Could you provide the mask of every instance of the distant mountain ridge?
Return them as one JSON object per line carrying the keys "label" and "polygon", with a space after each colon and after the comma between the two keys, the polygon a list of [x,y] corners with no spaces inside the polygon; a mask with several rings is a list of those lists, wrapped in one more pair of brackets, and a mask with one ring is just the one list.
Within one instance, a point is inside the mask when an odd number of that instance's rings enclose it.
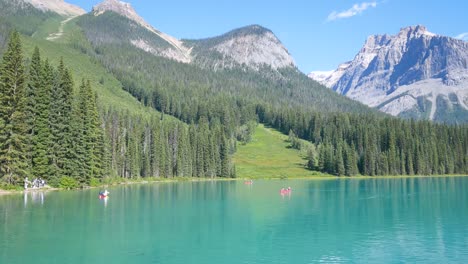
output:
{"label": "distant mountain ridge", "polygon": [[396,35],[377,35],[369,36],[361,50],[352,61],[341,64],[336,70],[324,75],[313,71],[309,76],[339,93],[396,116],[411,117],[439,121],[468,122],[468,43],[464,41],[431,33],[423,26],[419,25],[404,28]]}
{"label": "distant mountain ridge", "polygon": [[141,35],[131,35],[130,43],[136,47],[154,55],[169,58],[184,63],[191,63],[194,61],[202,66],[206,66],[210,65],[214,68],[231,68],[237,65],[244,65],[250,68],[255,69],[266,66],[276,69],[287,67],[295,67],[294,61],[287,50],[270,30],[257,25],[250,26],[234,30],[218,37],[199,40],[186,40],[182,41],[175,38],[156,29],[139,16],[130,4],[116,0],[105,0],[93,8],[92,14],[97,17],[102,15],[107,12],[113,12],[126,18],[154,34],[164,42],[168,44],[163,46],[155,44],[151,37]]}

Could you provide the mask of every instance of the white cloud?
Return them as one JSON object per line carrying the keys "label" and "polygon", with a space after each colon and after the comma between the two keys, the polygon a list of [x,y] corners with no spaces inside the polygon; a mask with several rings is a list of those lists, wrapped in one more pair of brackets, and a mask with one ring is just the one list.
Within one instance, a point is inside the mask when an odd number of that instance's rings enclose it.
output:
{"label": "white cloud", "polygon": [[358,3],[353,5],[350,9],[339,12],[335,11],[334,11],[328,15],[327,21],[334,21],[340,19],[349,18],[359,14],[370,8],[374,8],[377,6],[377,2],[364,2],[362,3]]}
{"label": "white cloud", "polygon": [[462,33],[456,36],[455,38],[460,39],[466,41],[468,41],[468,32],[464,32],[466,33]]}

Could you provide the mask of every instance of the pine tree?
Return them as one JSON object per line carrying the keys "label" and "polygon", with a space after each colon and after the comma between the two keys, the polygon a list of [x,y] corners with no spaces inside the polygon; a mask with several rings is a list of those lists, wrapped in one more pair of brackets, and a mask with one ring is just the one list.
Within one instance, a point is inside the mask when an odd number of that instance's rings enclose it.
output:
{"label": "pine tree", "polygon": [[77,115],[73,115],[74,111],[73,106],[74,106],[73,87],[73,80],[70,71],[66,69],[62,77],[61,81],[59,85],[64,92],[65,96],[63,102],[63,129],[61,133],[63,137],[59,141],[63,147],[59,153],[59,156],[63,166],[63,172],[65,176],[79,176],[77,171],[79,170],[76,158],[77,156],[75,145],[75,140],[73,137],[73,131],[78,127],[76,123],[77,119]]}
{"label": "pine tree", "polygon": [[400,172],[398,172],[402,175],[406,175],[407,174],[406,167],[406,156],[404,151],[402,150],[399,152],[401,153],[400,156],[400,160],[401,158],[400,163]]}
{"label": "pine tree", "polygon": [[79,176],[82,182],[89,181],[92,176],[91,162],[92,158],[92,145],[93,139],[91,134],[93,129],[91,119],[90,106],[94,100],[88,93],[88,87],[84,79],[83,79],[79,88],[78,99],[74,108],[74,118],[75,116],[74,129],[72,130],[74,141],[74,150],[76,154],[76,166],[80,166],[79,171]]}
{"label": "pine tree", "polygon": [[90,82],[88,82],[87,86],[89,97],[91,104],[90,111],[93,133],[91,138],[92,142],[92,149],[91,172],[91,176],[97,178],[102,179],[107,172],[105,168],[105,161],[107,160],[106,153],[107,153],[105,145],[106,140],[102,121],[99,114],[97,105],[98,99],[97,93],[92,93]]}
{"label": "pine tree", "polygon": [[406,170],[408,175],[414,175],[414,168],[413,159],[413,155],[410,151],[406,156]]}
{"label": "pine tree", "polygon": [[346,144],[344,153],[345,153],[344,157],[345,161],[345,175],[348,176],[353,176],[358,174],[357,161],[357,159],[354,150]]}
{"label": "pine tree", "polygon": [[74,159],[76,156],[75,150],[73,145],[74,141],[72,133],[72,128],[74,121],[75,123],[73,112],[73,83],[71,75],[68,69],[66,69],[62,59],[61,59],[54,84],[52,95],[49,119],[51,130],[53,144],[51,150],[51,181],[55,182],[59,180],[59,177],[66,176],[71,176],[76,174],[76,167]]}
{"label": "pine tree", "polygon": [[89,112],[90,98],[88,98],[86,89],[87,89],[85,81],[83,79],[79,89],[78,98],[73,100],[72,111],[73,113],[71,122],[69,123],[71,136],[74,140],[68,146],[70,155],[66,164],[74,168],[72,172],[70,169],[70,175],[83,185],[89,182],[91,177],[91,151],[89,150],[90,146],[90,117]]}
{"label": "pine tree", "polygon": [[345,175],[345,166],[344,162],[342,146],[341,143],[339,143],[336,149],[335,161],[336,167],[336,173],[338,176],[342,176]]}
{"label": "pine tree", "polygon": [[154,118],[152,121],[151,127],[152,131],[151,142],[151,176],[154,177],[160,177],[160,152],[158,151],[160,147],[160,134],[159,119]]}
{"label": "pine tree", "polygon": [[226,138],[223,134],[222,136],[220,148],[221,168],[221,172],[220,176],[225,177],[229,177],[230,175],[230,163],[229,158],[228,143]]}
{"label": "pine tree", "polygon": [[39,145],[41,143],[37,141],[36,132],[37,134],[37,125],[36,120],[38,119],[39,107],[37,104],[39,91],[43,89],[44,83],[44,76],[43,69],[41,61],[40,54],[38,47],[35,47],[32,57],[31,62],[29,69],[28,75],[28,79],[25,91],[25,98],[26,102],[25,111],[25,120],[27,128],[27,160],[29,171],[33,172],[35,171],[34,164],[34,158],[38,143]]}
{"label": "pine tree", "polygon": [[308,169],[313,170],[317,169],[318,165],[318,163],[316,151],[315,145],[312,145],[308,148],[307,153],[307,158],[308,162],[307,163],[307,167]]}
{"label": "pine tree", "polygon": [[326,152],[325,145],[323,144],[321,144],[318,149],[319,149],[318,167],[319,171],[320,171],[324,172],[326,164],[325,165],[326,159]]}
{"label": "pine tree", "polygon": [[192,170],[191,168],[191,173],[192,177],[198,177],[197,170],[197,131],[196,127],[192,122],[189,127],[189,131],[190,149],[190,153],[192,158],[191,162]]}
{"label": "pine tree", "polygon": [[[47,60],[40,71],[42,75],[40,84],[35,95],[35,114],[33,140],[33,176],[49,180],[50,167],[48,151],[51,145],[51,132],[49,126],[49,116],[51,89],[53,82],[53,71]],[[38,67],[32,65],[37,65],[37,62],[32,64],[31,68]],[[39,69],[29,71],[32,72],[39,72]],[[39,51],[37,51],[37,57],[39,57]]]}
{"label": "pine tree", "polygon": [[159,136],[156,153],[158,153],[158,164],[159,174],[158,176],[162,177],[166,177],[166,171],[167,153],[166,149],[167,145],[167,139],[165,136],[164,130],[163,126],[161,126],[158,134]]}
{"label": "pine tree", "polygon": [[25,81],[25,68],[23,62],[22,48],[18,32],[14,31],[11,35],[6,52],[4,53],[3,60],[0,71],[0,115],[1,119],[0,126],[0,177],[9,184],[16,184],[21,180],[28,175],[27,152],[27,128],[25,110],[26,112]]}

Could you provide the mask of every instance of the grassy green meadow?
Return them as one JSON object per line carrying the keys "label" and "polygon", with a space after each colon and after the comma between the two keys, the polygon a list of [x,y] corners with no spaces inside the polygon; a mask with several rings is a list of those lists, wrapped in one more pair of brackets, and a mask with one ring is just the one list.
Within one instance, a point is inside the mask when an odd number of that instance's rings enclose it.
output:
{"label": "grassy green meadow", "polygon": [[314,177],[322,177],[333,176],[314,171],[308,170],[305,165],[307,162],[305,153],[295,149],[290,148],[290,143],[286,141],[289,137],[273,129],[260,124],[257,127],[252,137],[252,141],[245,145],[238,145],[237,151],[234,157],[234,161],[238,178],[291,178]]}

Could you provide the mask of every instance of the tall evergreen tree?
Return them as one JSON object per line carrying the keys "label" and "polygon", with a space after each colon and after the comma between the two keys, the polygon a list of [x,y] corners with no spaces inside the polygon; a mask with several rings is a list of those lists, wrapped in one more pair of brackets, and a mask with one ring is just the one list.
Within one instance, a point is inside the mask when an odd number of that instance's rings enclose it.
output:
{"label": "tall evergreen tree", "polygon": [[26,117],[25,113],[26,109],[25,84],[25,70],[20,39],[18,32],[14,31],[10,36],[10,40],[6,51],[3,57],[3,61],[0,70],[0,114],[1,120],[0,125],[0,173],[3,180],[10,184],[14,184],[18,182],[28,175],[27,152],[27,132]]}
{"label": "tall evergreen tree", "polygon": [[358,174],[357,161],[356,155],[353,149],[347,145],[345,147],[345,153],[344,157],[345,163],[345,175],[348,176],[353,176]]}
{"label": "tall evergreen tree", "polygon": [[71,75],[61,59],[58,69],[51,98],[49,121],[50,123],[53,145],[51,149],[51,181],[57,181],[62,176],[73,176],[76,172],[76,155],[73,143],[72,126],[75,121],[73,113],[73,83]]}
{"label": "tall evergreen tree", "polygon": [[31,60],[31,63],[29,67],[28,78],[26,87],[25,92],[25,98],[26,102],[25,107],[25,118],[27,129],[27,161],[30,172],[34,172],[34,153],[36,149],[38,144],[36,135],[37,131],[37,121],[39,110],[37,103],[38,99],[38,94],[41,89],[43,89],[44,83],[44,76],[42,64],[38,47],[35,47]]}
{"label": "tall evergreen tree", "polygon": [[336,169],[336,173],[338,176],[342,176],[345,175],[345,165],[343,155],[343,149],[341,143],[337,146],[335,158]]}
{"label": "tall evergreen tree", "polygon": [[51,88],[53,84],[53,72],[47,60],[42,68],[40,69],[36,67],[41,66],[38,49],[33,56],[33,62],[31,66],[31,73],[42,74],[38,77],[31,78],[30,80],[36,83],[35,102],[35,116],[33,124],[32,142],[33,152],[32,151],[33,159],[33,176],[49,180],[50,167],[49,166],[49,149],[51,145],[51,133],[49,125],[49,119]]}
{"label": "tall evergreen tree", "polygon": [[107,159],[107,153],[105,145],[105,141],[106,141],[103,127],[103,123],[99,114],[97,105],[98,103],[98,98],[97,93],[92,93],[90,82],[88,80],[87,87],[89,99],[91,103],[90,111],[92,128],[93,130],[90,139],[92,145],[91,148],[91,175],[95,178],[102,179],[108,171],[106,169],[105,163]]}
{"label": "tall evergreen tree", "polygon": [[225,136],[222,136],[220,148],[221,168],[221,173],[217,175],[219,175],[225,177],[230,177],[230,165],[228,148],[228,144],[227,140]]}

